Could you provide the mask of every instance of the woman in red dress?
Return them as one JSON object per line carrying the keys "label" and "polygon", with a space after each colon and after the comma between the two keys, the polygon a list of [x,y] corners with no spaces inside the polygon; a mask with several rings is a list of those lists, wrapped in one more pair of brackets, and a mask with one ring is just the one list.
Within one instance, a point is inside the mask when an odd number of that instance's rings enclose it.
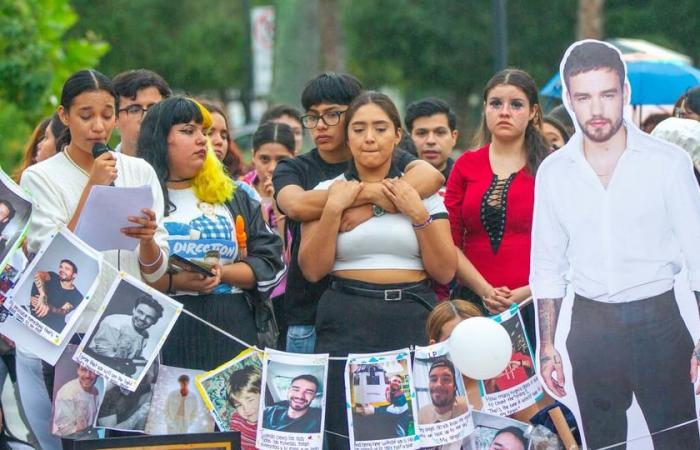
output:
{"label": "woman in red dress", "polygon": [[[529,282],[530,242],[534,196],[534,177],[539,165],[548,153],[548,145],[541,133],[542,116],[535,82],[526,72],[515,69],[507,69],[493,76],[484,90],[484,108],[481,127],[476,139],[478,149],[464,153],[456,162],[447,184],[445,203],[449,214],[453,239],[457,247],[462,250],[457,276],[461,288],[457,297],[473,301],[486,313],[495,314],[509,308],[511,304],[521,302],[530,296]],[[525,311],[526,327],[534,333],[534,313],[528,325],[529,311]]]}

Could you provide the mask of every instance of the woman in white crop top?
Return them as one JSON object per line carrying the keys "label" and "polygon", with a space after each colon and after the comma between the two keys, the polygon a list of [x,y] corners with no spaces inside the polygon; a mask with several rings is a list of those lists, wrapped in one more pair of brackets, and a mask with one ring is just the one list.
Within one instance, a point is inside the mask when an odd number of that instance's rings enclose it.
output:
{"label": "woman in white crop top", "polygon": [[[303,225],[298,264],[309,281],[318,281],[330,273],[332,282],[319,301],[315,326],[317,334],[316,351],[342,357],[350,353],[380,352],[399,349],[414,345],[426,345],[425,322],[436,299],[428,281],[429,277],[439,283],[448,283],[455,275],[457,260],[456,250],[451,240],[447,214],[440,196],[434,195],[423,201],[413,187],[396,178],[402,174],[392,164],[392,155],[401,135],[399,115],[392,101],[384,93],[366,92],[356,98],[344,113],[347,144],[353,156],[352,168],[338,179],[319,185],[318,189],[329,188],[329,196],[320,219]],[[395,205],[397,214],[389,214],[375,208],[375,216],[348,232],[339,233],[343,211],[350,207],[363,186],[369,183],[382,183],[385,192]],[[327,410],[326,429],[347,436],[342,377],[344,361],[332,361],[329,371],[327,392],[329,404]],[[348,440],[340,439],[329,443],[331,448],[348,448]],[[401,428],[401,418],[397,416],[397,431]]]}

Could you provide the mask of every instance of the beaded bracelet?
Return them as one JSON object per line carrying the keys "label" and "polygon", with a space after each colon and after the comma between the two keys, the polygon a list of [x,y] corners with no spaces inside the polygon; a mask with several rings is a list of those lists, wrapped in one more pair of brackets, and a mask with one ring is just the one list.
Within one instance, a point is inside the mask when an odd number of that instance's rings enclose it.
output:
{"label": "beaded bracelet", "polygon": [[431,224],[433,220],[433,218],[432,216],[428,216],[428,217],[425,222],[424,222],[420,224],[411,224],[415,231],[416,230],[424,229],[425,228]]}
{"label": "beaded bracelet", "polygon": [[144,267],[153,267],[162,259],[163,253],[160,249],[158,257],[151,263],[147,264],[142,261],[140,257],[140,255],[137,255],[138,262]]}

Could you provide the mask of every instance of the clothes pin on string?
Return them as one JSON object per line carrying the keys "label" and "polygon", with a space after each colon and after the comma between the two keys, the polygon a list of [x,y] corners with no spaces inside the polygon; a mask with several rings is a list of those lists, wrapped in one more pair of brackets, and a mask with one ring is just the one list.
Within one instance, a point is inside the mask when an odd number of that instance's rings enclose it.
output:
{"label": "clothes pin on string", "polygon": [[245,231],[245,223],[243,218],[241,215],[237,215],[235,220],[236,236],[237,243],[239,247],[239,254],[241,259],[247,258],[247,235]]}

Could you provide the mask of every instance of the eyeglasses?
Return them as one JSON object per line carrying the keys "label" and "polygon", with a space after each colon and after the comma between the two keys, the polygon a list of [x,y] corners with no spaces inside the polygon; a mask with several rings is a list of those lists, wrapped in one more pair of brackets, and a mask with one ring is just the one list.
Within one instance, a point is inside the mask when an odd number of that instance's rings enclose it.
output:
{"label": "eyeglasses", "polygon": [[131,118],[135,118],[139,119],[143,118],[144,114],[150,109],[151,105],[147,107],[143,107],[137,104],[132,104],[124,108],[118,110],[119,113],[126,112],[127,116]]}
{"label": "eyeglasses", "polygon": [[338,124],[340,120],[341,115],[347,111],[345,110],[341,111],[332,111],[324,113],[320,115],[311,114],[305,115],[301,117],[302,124],[304,128],[311,129],[315,128],[318,124],[319,120],[321,120],[328,126],[334,126]]}

